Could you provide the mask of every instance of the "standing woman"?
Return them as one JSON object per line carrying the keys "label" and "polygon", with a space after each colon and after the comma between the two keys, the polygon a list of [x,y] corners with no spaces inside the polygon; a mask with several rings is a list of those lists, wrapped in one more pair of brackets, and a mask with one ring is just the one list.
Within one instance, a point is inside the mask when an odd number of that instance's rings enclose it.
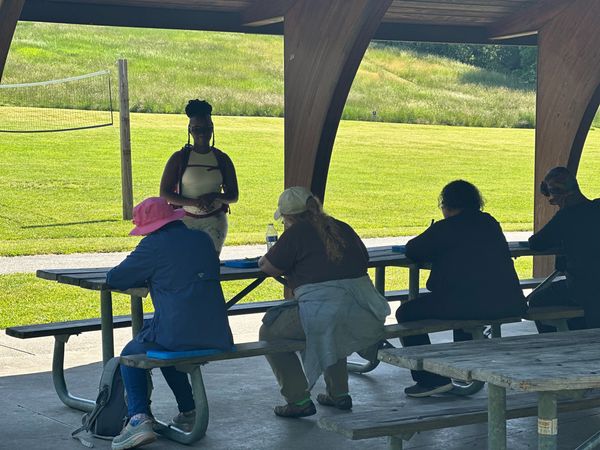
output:
{"label": "standing woman", "polygon": [[[173,205],[182,206],[186,214],[183,221],[189,228],[206,232],[213,241],[216,251],[220,254],[228,229],[228,223],[226,214],[229,210],[229,204],[237,202],[239,194],[235,168],[231,160],[225,153],[214,147],[214,127],[211,116],[212,107],[207,101],[195,99],[189,101],[185,109],[186,114],[189,118],[188,133],[188,144],[171,156],[167,163],[162,176],[160,187],[160,195]],[[189,141],[193,137],[193,146]]]}
{"label": "standing woman", "polygon": [[259,334],[261,340],[269,341],[284,339],[306,340],[306,348],[302,355],[302,366],[295,352],[266,355],[273,370],[287,404],[273,409],[276,415],[284,417],[304,417],[317,413],[310,396],[310,389],[323,372],[327,391],[318,395],[317,400],[321,405],[347,410],[352,408],[352,400],[349,394],[346,356],[371,347],[383,337],[385,319],[390,310],[386,300],[376,291],[367,273],[368,253],[360,238],[350,226],[325,214],[319,201],[306,188],[296,186],[285,190],[279,198],[275,219],[283,218],[287,228],[275,245],[259,261],[260,270],[272,276],[285,275],[296,301],[272,308],[266,313]]}

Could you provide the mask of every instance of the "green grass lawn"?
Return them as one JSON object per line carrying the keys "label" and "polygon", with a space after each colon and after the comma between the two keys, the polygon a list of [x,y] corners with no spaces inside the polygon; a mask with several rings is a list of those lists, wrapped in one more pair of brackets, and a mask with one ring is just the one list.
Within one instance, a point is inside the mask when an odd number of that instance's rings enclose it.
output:
{"label": "green grass lawn", "polygon": [[[330,213],[352,224],[363,237],[410,235],[418,233],[434,218],[440,218],[436,197],[444,184],[453,179],[464,178],[479,186],[487,202],[486,210],[496,216],[506,230],[530,230],[532,225],[533,171],[533,130],[448,127],[347,121],[341,123],[331,162],[325,204]],[[0,255],[15,255],[130,250],[138,241],[127,236],[131,223],[121,220],[119,135],[117,126],[99,129],[59,133],[17,135],[0,133],[0,188],[3,194],[0,200]],[[232,205],[228,245],[263,242],[266,223],[270,222],[283,183],[283,120],[278,118],[215,117],[217,145],[231,156],[237,169],[241,193],[239,203]],[[160,177],[167,158],[186,141],[186,118],[182,115],[132,114],[132,143],[134,194],[136,202],[158,193]],[[591,197],[600,196],[600,178],[594,175],[600,170],[600,133],[595,129],[590,132],[581,163],[580,178],[583,191]]]}
{"label": "green grass lawn", "polygon": [[[478,185],[487,201],[486,210],[498,218],[506,231],[532,229],[534,131],[526,128],[534,125],[534,92],[507,76],[433,56],[422,56],[375,42],[369,48],[352,87],[343,118],[371,122],[345,121],[341,123],[330,167],[325,206],[331,214],[352,224],[362,237],[410,235],[419,233],[435,218],[440,218],[436,197],[445,183],[461,177]],[[283,184],[283,49],[282,37],[170,30],[148,30],[19,22],[2,79],[3,84],[50,80],[110,68],[116,86],[115,60],[125,57],[129,62],[131,110],[169,114],[132,114],[132,147],[135,202],[156,194],[166,159],[185,142],[187,119],[179,113],[189,98],[206,98],[214,104],[217,145],[231,156],[237,168],[241,195],[230,216],[229,245],[261,242]],[[57,253],[131,250],[138,240],[127,236],[131,223],[121,220],[119,131],[116,127],[48,134],[0,134],[0,256]],[[36,279],[32,274],[0,275],[0,327],[99,316],[98,293]],[[591,197],[600,196],[600,130],[591,129],[578,174],[584,192]],[[247,300],[281,298],[281,286],[269,280]],[[389,269],[388,289],[407,288],[407,270]],[[39,106],[64,106],[64,98],[52,98],[50,90],[28,100]],[[0,106],[0,123],[17,119],[17,110]],[[520,277],[531,276],[531,258],[517,260]],[[116,296],[115,315],[128,313],[127,297]],[[224,283],[227,298],[243,287],[243,282]],[[11,104],[5,90],[0,97],[0,105]],[[46,109],[41,112],[46,117],[63,111]],[[598,115],[593,124],[600,126]]]}
{"label": "green grass lawn", "polygon": [[[283,117],[283,37],[192,31],[144,29],[18,22],[2,79],[3,84],[50,80],[110,69],[113,75],[113,92],[116,99],[116,59],[128,59],[130,90],[131,111],[161,113],[181,112],[189,98],[206,98],[214,105],[216,115]],[[344,119],[372,120],[374,110],[378,121],[428,124],[443,124],[490,127],[533,127],[535,120],[535,94],[532,86],[524,86],[510,76],[474,67],[441,57],[422,55],[375,42],[368,49],[352,87],[344,112]],[[51,88],[26,96],[27,106],[64,107],[69,100],[60,91],[54,99]],[[11,99],[5,92],[5,103]]]}
{"label": "green grass lawn", "polygon": [[[421,232],[433,218],[440,218],[436,196],[447,181],[460,177],[472,181],[480,187],[487,201],[486,209],[500,220],[505,230],[530,230],[532,226],[533,160],[533,130],[471,128],[353,122],[342,122],[333,154],[325,203],[328,211],[353,225],[363,237],[409,235]],[[138,239],[126,236],[132,224],[121,219],[118,128],[37,135],[0,135],[0,251],[2,255],[130,250]],[[245,118],[215,117],[217,144],[230,154],[237,167],[241,191],[240,202],[233,207],[228,245],[262,242],[266,223],[272,221],[272,214],[283,183],[283,120],[276,118]],[[99,316],[98,293],[37,279],[32,274],[0,275],[0,327]],[[180,115],[132,114],[134,192],[136,201],[157,193],[160,176],[166,159],[185,139],[186,118]],[[600,196],[600,179],[595,175],[600,168],[600,136],[597,130],[591,130],[582,159],[579,178],[584,192],[592,197]],[[248,300],[281,298],[281,288],[275,281],[263,284]],[[407,288],[407,270],[389,269],[387,289]],[[532,276],[530,258],[522,258],[516,261],[521,278]],[[243,282],[224,282],[225,296],[230,297],[243,286]],[[127,314],[128,298],[117,296],[115,314]],[[152,306],[146,301],[146,311]]]}

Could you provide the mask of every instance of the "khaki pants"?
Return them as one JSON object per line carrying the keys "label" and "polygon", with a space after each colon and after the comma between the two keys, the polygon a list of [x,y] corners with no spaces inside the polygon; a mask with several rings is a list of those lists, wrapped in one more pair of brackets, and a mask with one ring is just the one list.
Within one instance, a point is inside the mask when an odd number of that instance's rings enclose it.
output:
{"label": "khaki pants", "polygon": [[[310,396],[307,380],[302,368],[298,355],[294,352],[265,355],[270,365],[281,389],[281,393],[288,403],[300,402]],[[259,339],[265,341],[271,341],[284,339],[297,340],[305,340],[305,335],[301,323],[297,307],[291,307],[283,310],[274,322],[269,326],[262,324],[259,333]],[[324,371],[324,378],[327,389],[327,394],[333,398],[348,394],[348,378],[346,358],[342,358]]]}

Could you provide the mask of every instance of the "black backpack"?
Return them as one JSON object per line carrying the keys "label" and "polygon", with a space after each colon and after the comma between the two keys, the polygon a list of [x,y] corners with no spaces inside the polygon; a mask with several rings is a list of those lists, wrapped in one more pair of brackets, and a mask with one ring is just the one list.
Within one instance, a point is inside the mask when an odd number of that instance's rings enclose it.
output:
{"label": "black backpack", "polygon": [[99,392],[96,401],[96,405],[92,411],[83,415],[82,420],[82,426],[72,433],[72,437],[80,440],[83,445],[87,447],[93,447],[93,444],[82,437],[75,436],[83,431],[85,431],[98,438],[110,440],[121,432],[127,418],[127,407],[125,397],[124,386],[121,374],[119,361],[119,357],[113,357],[104,366],[99,385]]}

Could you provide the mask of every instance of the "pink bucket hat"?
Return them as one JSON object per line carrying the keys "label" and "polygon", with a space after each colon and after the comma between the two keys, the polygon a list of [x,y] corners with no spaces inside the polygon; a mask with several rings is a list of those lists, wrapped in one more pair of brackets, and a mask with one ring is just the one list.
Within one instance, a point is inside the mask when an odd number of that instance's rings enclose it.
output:
{"label": "pink bucket hat", "polygon": [[185,215],[184,209],[174,209],[164,198],[158,197],[150,197],[138,204],[133,211],[133,223],[137,226],[128,234],[133,235],[146,235],[157,230],[166,224],[176,220],[182,219]]}

